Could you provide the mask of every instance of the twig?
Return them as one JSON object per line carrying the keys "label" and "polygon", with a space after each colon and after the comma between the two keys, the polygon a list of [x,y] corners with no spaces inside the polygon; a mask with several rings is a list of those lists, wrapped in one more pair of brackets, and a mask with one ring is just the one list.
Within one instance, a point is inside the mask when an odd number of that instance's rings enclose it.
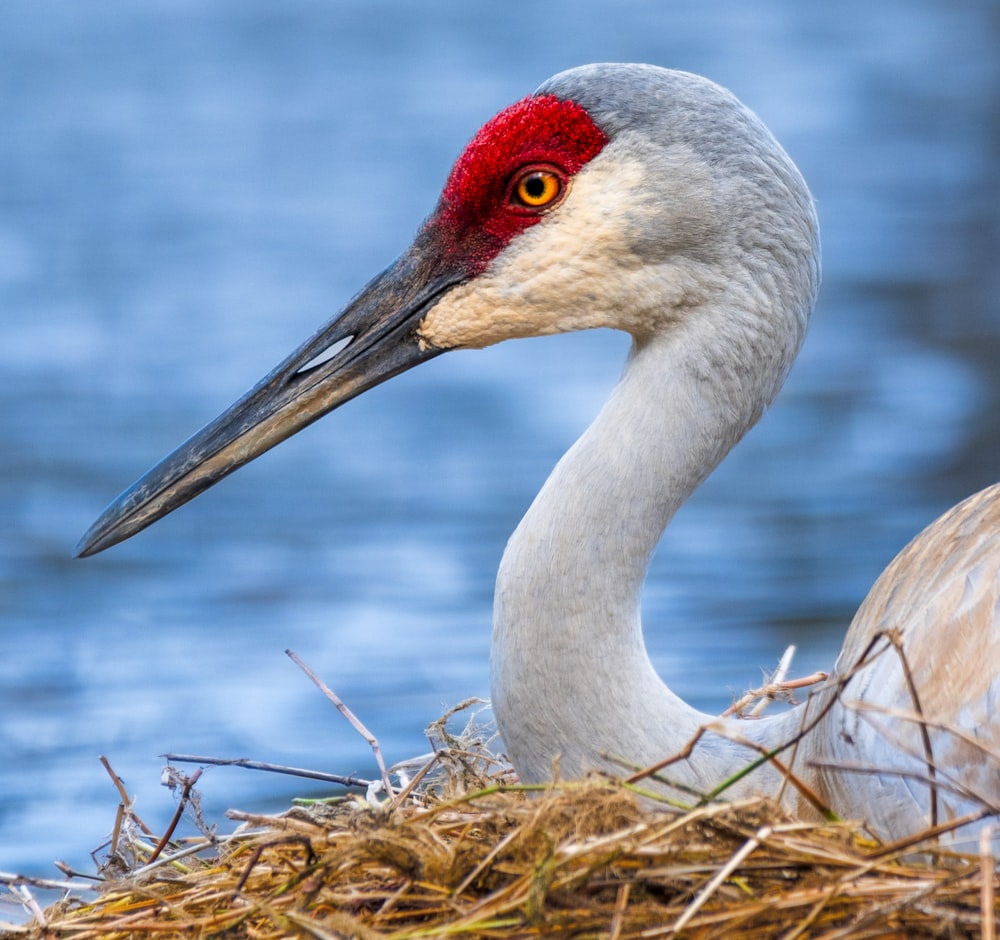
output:
{"label": "twig", "polygon": [[[931,729],[941,731],[962,742],[964,746],[978,750],[982,761],[1000,765],[1000,753],[988,747],[973,735],[949,723],[924,716],[918,716],[915,712],[904,709],[873,705],[862,700],[846,699],[842,703],[845,707],[861,712],[869,712],[909,722],[919,722]],[[984,798],[979,797],[983,802],[987,802]],[[898,747],[898,742],[892,742]]]}
{"label": "twig", "polygon": [[884,845],[880,848],[868,853],[868,859],[896,858],[913,850],[930,840],[937,840],[941,836],[955,831],[967,825],[974,824],[994,814],[989,810],[985,809],[953,818],[936,826],[902,838]]}
{"label": "twig", "polygon": [[[866,702],[849,700],[844,702],[845,707],[853,709],[899,753],[920,760],[921,756],[886,725],[878,723],[871,716],[876,715],[896,720],[897,726],[900,722],[919,723],[924,730],[931,729],[937,730],[962,743],[965,747],[977,750],[982,755],[980,759],[986,766],[1000,768],[1000,753],[986,746],[972,735],[946,722],[934,720],[907,710],[874,705]],[[938,789],[961,796],[964,800],[977,802],[993,814],[1000,814],[1000,802],[990,794],[984,794],[955,779],[951,771],[938,766],[932,778],[913,773],[908,775]],[[847,764],[846,769],[863,770],[855,765]],[[898,773],[892,770],[879,771],[889,773]],[[812,765],[821,766],[818,762],[812,761]],[[897,771],[901,776],[907,772]],[[834,768],[840,765],[831,763]]]}
{"label": "twig", "polygon": [[521,830],[515,827],[509,832],[492,847],[459,885],[452,892],[452,897],[461,897],[466,890],[490,865],[499,854],[506,849],[511,842],[522,836]]}
{"label": "twig", "polygon": [[98,891],[102,890],[102,886],[91,884],[83,884],[62,880],[20,875],[15,873],[0,872],[0,884],[5,884],[15,887],[19,885],[27,885],[46,890],[79,890]]}
{"label": "twig", "polygon": [[807,721],[809,703],[813,700],[811,695],[803,712],[803,719],[798,732],[789,739],[769,750],[761,745],[732,734],[731,730],[714,723],[701,726],[678,752],[626,778],[625,784],[633,784],[647,777],[655,777],[660,771],[678,761],[688,759],[705,732],[710,731],[740,742],[746,746],[759,751],[761,755],[714,789],[708,796],[713,799],[719,796],[728,788],[764,764],[771,763],[782,773],[786,781],[794,786],[804,796],[828,819],[835,818],[831,811],[807,785],[791,772],[791,761],[786,768],[776,757],[791,748],[794,761],[799,743],[818,726],[839,700],[851,679],[893,644],[886,631],[879,631],[871,639],[851,668],[826,689],[825,699],[817,713]]}
{"label": "twig", "polygon": [[[149,861],[130,872],[129,877],[138,878],[158,868],[174,865],[184,859],[199,854],[212,846],[208,844],[197,844],[189,845],[167,855],[161,854],[151,854]],[[222,839],[218,844],[223,845],[226,840]],[[157,849],[161,848],[158,844]]]}
{"label": "twig", "polygon": [[112,856],[118,855],[118,849],[121,837],[121,833],[126,813],[126,804],[120,802],[117,808],[109,845],[109,851]]}
{"label": "twig", "polygon": [[625,882],[619,886],[610,927],[610,935],[609,940],[619,940],[624,922],[624,917],[627,910],[630,891],[630,882]]}
{"label": "twig", "polygon": [[789,645],[780,659],[777,667],[769,680],[765,685],[760,696],[760,700],[748,713],[750,717],[759,716],[774,697],[783,687],[790,668],[796,649],[795,645]]}
{"label": "twig", "polygon": [[43,911],[25,884],[19,883],[12,886],[14,893],[20,898],[22,906],[29,911],[40,927],[44,929],[49,925]]}
{"label": "twig", "polygon": [[384,763],[378,741],[360,720],[355,716],[334,691],[330,688],[289,648],[284,651],[299,667],[335,706],[351,725],[366,741],[372,749],[379,769],[383,785],[387,796],[392,797],[393,791],[389,776]]}
{"label": "twig", "polygon": [[105,880],[100,876],[78,871],[63,861],[56,859],[53,863],[61,872],[69,878],[82,878],[94,881],[101,882]]}
{"label": "twig", "polygon": [[[760,716],[770,702],[780,698],[792,701],[790,693],[795,690],[809,687],[827,679],[828,673],[818,671],[808,676],[790,680],[785,679],[797,648],[791,644],[784,652],[774,672],[761,687],[747,691],[723,712],[721,717],[755,718]],[[755,700],[760,700],[748,711],[744,712]]]}
{"label": "twig", "polygon": [[421,767],[417,772],[406,784],[401,791],[392,798],[391,808],[395,809],[403,803],[406,799],[416,788],[430,770],[439,760],[440,754],[436,753],[429,758]]}
{"label": "twig", "polygon": [[672,926],[673,933],[679,933],[718,888],[743,861],[771,835],[772,830],[771,826],[763,826],[758,831],[755,836],[748,840],[708,882]]}
{"label": "twig", "polygon": [[995,940],[996,909],[995,904],[995,861],[991,849],[992,826],[988,824],[981,830],[979,849],[980,858],[981,880],[980,905],[981,909],[981,940]]}
{"label": "twig", "polygon": [[432,736],[436,734],[447,746],[454,747],[456,743],[456,739],[460,740],[466,736],[472,728],[479,712],[472,713],[466,723],[465,729],[457,736],[450,733],[447,729],[448,722],[455,715],[476,705],[490,706],[489,700],[476,697],[470,697],[447,710],[443,715],[429,724],[425,730],[429,742],[435,750],[439,749]]}
{"label": "twig", "polygon": [[276,815],[268,815],[231,809],[224,814],[229,819],[243,823],[258,830],[258,834],[269,831],[301,833],[307,836],[321,836],[326,830],[321,823],[301,818],[284,813]]}
{"label": "twig", "polygon": [[259,861],[264,848],[264,844],[259,844],[253,849],[249,860],[235,886],[232,893],[239,895],[242,891],[253,869]]}
{"label": "twig", "polygon": [[104,755],[100,755],[99,759],[119,793],[122,802],[129,805],[131,798],[125,789],[123,781],[111,767],[108,758]]}
{"label": "twig", "polygon": [[924,752],[924,758],[928,773],[930,793],[930,817],[931,829],[936,826],[939,818],[936,770],[930,738],[915,683],[903,646],[901,630],[897,629],[887,631],[887,638],[897,653],[910,696],[919,719],[918,723]]}
{"label": "twig", "polygon": [[170,762],[203,764],[221,766],[233,766],[247,769],[284,774],[351,787],[369,787],[372,781],[366,779],[298,768],[242,758],[234,759],[168,753],[159,756]]}
{"label": "twig", "polygon": [[[997,807],[986,802],[975,792],[961,785],[942,778],[940,773],[933,779],[921,770],[903,768],[890,765],[877,765],[869,763],[843,760],[832,761],[810,760],[808,765],[812,768],[865,775],[891,776],[916,781],[930,787],[933,783],[942,791],[957,795],[966,800],[975,801],[981,804],[984,810],[976,816],[982,816],[998,813]],[[928,831],[936,829],[936,824],[928,827]],[[904,755],[910,753],[899,748]]]}
{"label": "twig", "polygon": [[118,791],[124,811],[135,821],[146,835],[156,838],[153,832],[133,810],[134,799],[126,791],[124,783],[117,773],[113,770],[107,757],[100,754],[99,759]]}
{"label": "twig", "polygon": [[[197,854],[212,846],[211,842],[189,845],[168,855],[162,855],[153,861],[148,862],[132,871],[128,877],[135,879],[142,877],[155,869],[175,864],[183,859]],[[215,845],[220,846],[246,838],[246,834],[236,832],[228,835],[220,837],[216,840]]]}
{"label": "twig", "polygon": [[180,820],[184,810],[190,798],[192,788],[202,774],[202,769],[198,768],[190,777],[185,780],[176,810],[164,834],[147,860],[146,865],[152,864],[158,857],[169,842]]}
{"label": "twig", "polygon": [[[697,805],[703,805],[719,797],[731,786],[763,764],[770,763],[826,819],[834,818],[830,809],[815,790],[791,770],[791,766],[782,762],[778,756],[792,744],[797,743],[797,738],[787,743],[770,749],[737,733],[731,728],[721,727],[716,723],[701,726],[680,751],[657,763],[632,774],[624,779],[625,785],[633,785],[648,777],[664,782],[676,789],[689,792],[698,797]],[[662,778],[659,772],[675,762],[689,758],[702,736],[709,731],[761,754],[705,794]],[[692,807],[677,803],[679,808],[687,810]]]}

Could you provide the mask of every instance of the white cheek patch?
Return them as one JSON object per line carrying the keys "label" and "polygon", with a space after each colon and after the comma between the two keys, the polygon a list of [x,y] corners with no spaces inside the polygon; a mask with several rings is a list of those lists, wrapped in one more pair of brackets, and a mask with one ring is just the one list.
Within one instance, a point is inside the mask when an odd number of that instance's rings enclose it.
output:
{"label": "white cheek patch", "polygon": [[628,247],[625,205],[635,206],[643,187],[644,171],[639,161],[608,152],[608,147],[575,176],[564,202],[542,221],[518,235],[481,275],[447,293],[426,315],[417,331],[422,343],[439,349],[484,347],[511,338],[543,335],[600,327],[632,329],[626,318],[627,292],[642,275],[640,260]]}

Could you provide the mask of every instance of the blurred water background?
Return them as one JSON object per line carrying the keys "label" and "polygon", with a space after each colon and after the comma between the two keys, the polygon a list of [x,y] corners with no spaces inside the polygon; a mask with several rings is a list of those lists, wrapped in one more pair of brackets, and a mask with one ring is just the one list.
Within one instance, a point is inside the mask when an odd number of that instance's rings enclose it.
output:
{"label": "blurred water background", "polygon": [[[912,0],[810,4],[787,0],[505,2],[185,0],[6,0],[0,7],[0,729],[0,870],[53,874],[53,858],[82,867],[112,826],[117,797],[96,757],[106,754],[151,823],[164,825],[174,800],[159,784],[160,754],[168,750],[267,760],[339,772],[374,773],[370,750],[281,652],[291,646],[367,721],[390,761],[425,752],[422,727],[465,696],[486,695],[492,579],[506,539],[554,463],[596,412],[618,375],[628,340],[608,332],[527,341],[438,359],[347,406],[133,540],[87,562],[69,560],[75,541],[110,498],[256,381],[404,248],[436,197],[451,162],[482,121],[559,70],[594,60],[646,61],[701,72],[729,87],[761,115],[803,170],[817,197],[824,235],[825,285],[810,337],[779,403],[680,514],[658,552],[644,596],[648,643],[660,672],[696,706],[718,712],[795,641],[798,674],[831,665],[853,610],[894,552],[946,507],[1000,477],[1000,41],[995,2]],[[218,821],[226,807],[274,811],[312,784],[222,768],[202,777],[206,814]]]}

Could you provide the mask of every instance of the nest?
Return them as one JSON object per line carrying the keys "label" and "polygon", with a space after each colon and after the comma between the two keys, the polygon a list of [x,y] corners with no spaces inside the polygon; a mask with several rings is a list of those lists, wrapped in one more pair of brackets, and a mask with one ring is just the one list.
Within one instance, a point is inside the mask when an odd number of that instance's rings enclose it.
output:
{"label": "nest", "polygon": [[34,924],[9,928],[3,936],[75,940],[200,937],[255,938],[374,938],[671,937],[989,937],[996,911],[994,859],[937,853],[923,860],[888,852],[852,824],[798,822],[764,801],[708,805],[682,813],[653,805],[628,785],[605,779],[535,788],[506,783],[503,770],[482,771],[488,760],[480,752],[439,751],[444,770],[427,785],[380,800],[351,797],[338,802],[296,806],[276,817],[229,813],[241,826],[225,838],[209,833],[187,840],[160,842],[127,812],[104,866],[104,881],[95,900],[72,895],[37,914]]}
{"label": "nest", "polygon": [[[803,822],[764,800],[707,803],[683,811],[636,785],[599,776],[583,782],[532,786],[518,784],[471,723],[459,737],[446,732],[447,715],[430,730],[435,752],[414,777],[401,770],[394,788],[386,771],[365,793],[326,801],[302,801],[279,816],[228,813],[239,826],[223,837],[201,819],[195,785],[201,770],[188,777],[172,771],[180,805],[165,834],[157,837],[135,813],[118,778],[122,802],[97,886],[88,898],[76,881],[63,884],[65,897],[43,911],[28,886],[55,887],[54,883],[19,878],[13,886],[34,916],[32,924],[0,926],[0,937],[42,940],[95,940],[99,938],[343,938],[407,940],[435,937],[474,938],[572,937],[631,938],[979,937],[994,940],[998,875],[987,833],[977,857],[944,852],[934,841],[935,832],[891,846],[880,845],[855,822]],[[377,743],[331,691],[312,677],[371,743],[382,768]],[[194,838],[173,838],[182,810],[201,831]]]}

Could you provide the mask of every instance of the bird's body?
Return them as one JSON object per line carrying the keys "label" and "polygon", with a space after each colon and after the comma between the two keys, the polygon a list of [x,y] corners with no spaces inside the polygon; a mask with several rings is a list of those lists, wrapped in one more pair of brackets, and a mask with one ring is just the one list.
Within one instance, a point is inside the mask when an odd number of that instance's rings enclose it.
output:
{"label": "bird's body", "polygon": [[594,423],[558,465],[508,543],[498,575],[490,669],[494,712],[513,766],[526,781],[548,779],[556,761],[563,776],[658,763],[680,751],[706,727],[690,754],[664,771],[675,794],[707,793],[766,751],[782,750],[725,792],[771,794],[804,813],[824,804],[843,816],[866,818],[880,837],[900,838],[933,823],[1000,810],[1000,490],[986,489],[932,525],[891,564],[859,611],[831,679],[798,709],[761,721],[717,720],[693,710],[669,690],[648,661],[638,604],[649,558],[673,514],[772,402],[799,348],[819,285],[819,236],[811,196],[794,165],[759,120],[729,93],[703,78],[648,66],[599,64],[562,73],[487,123],[459,159],[432,214],[408,251],[345,310],[238,403],[121,496],[86,535],[80,551],[88,555],[132,534],[304,425],[375,384],[447,349],[484,346],[510,338],[603,326],[629,331],[634,341],[622,380]]}

